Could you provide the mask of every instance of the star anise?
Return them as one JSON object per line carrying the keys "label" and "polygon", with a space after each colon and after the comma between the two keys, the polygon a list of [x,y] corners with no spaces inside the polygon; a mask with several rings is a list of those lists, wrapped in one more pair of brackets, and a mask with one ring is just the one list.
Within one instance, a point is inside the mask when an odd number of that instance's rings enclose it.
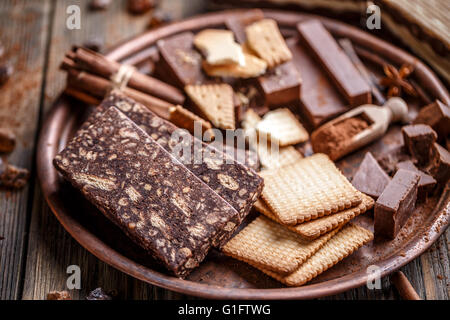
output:
{"label": "star anise", "polygon": [[414,66],[405,64],[401,66],[398,71],[392,64],[387,64],[382,67],[386,76],[380,80],[380,84],[388,88],[387,96],[389,97],[401,96],[403,90],[407,94],[416,97],[418,94],[416,90],[412,84],[405,79],[412,74],[414,70]]}

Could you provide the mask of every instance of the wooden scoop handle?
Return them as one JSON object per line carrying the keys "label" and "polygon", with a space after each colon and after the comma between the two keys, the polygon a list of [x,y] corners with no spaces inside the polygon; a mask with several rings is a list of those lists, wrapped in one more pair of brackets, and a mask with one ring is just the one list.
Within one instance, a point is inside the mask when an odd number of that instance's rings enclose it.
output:
{"label": "wooden scoop handle", "polygon": [[391,124],[393,122],[407,122],[408,120],[408,107],[405,101],[401,98],[397,97],[392,97],[394,98],[391,98],[386,102],[384,106],[389,108],[391,111],[392,115],[390,120]]}

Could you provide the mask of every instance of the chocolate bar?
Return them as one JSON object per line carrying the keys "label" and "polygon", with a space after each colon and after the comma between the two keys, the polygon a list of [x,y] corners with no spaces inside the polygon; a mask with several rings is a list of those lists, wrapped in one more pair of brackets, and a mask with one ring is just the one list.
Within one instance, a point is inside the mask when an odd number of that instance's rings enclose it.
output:
{"label": "chocolate bar", "polygon": [[299,23],[297,26],[303,44],[307,46],[312,54],[322,66],[351,106],[358,106],[364,104],[371,103],[371,91],[370,87],[355,67],[351,61],[328,31],[325,28],[319,20],[309,20],[308,21]]}
{"label": "chocolate bar", "polygon": [[334,88],[333,84],[329,81],[327,76],[321,69],[313,59],[298,42],[298,39],[288,39],[287,42],[289,48],[293,55],[292,61],[295,65],[302,73],[302,88],[300,96],[300,107],[303,114],[308,120],[309,124],[314,128],[316,128],[325,122],[349,110],[348,105],[338,91]]}
{"label": "chocolate bar", "polygon": [[258,77],[258,83],[261,90],[264,94],[266,104],[270,107],[275,107],[284,105],[290,102],[299,100],[301,89],[301,77],[295,65],[291,60],[278,66],[274,69],[270,71],[263,76]]}
{"label": "chocolate bar", "polygon": [[225,20],[225,26],[234,33],[236,39],[240,44],[244,44],[247,39],[245,32],[245,27],[255,22],[264,18],[263,10],[258,9],[254,9],[252,10],[248,10],[242,13],[234,14],[229,15]]}
{"label": "chocolate bar", "polygon": [[[87,127],[99,117],[111,106],[115,106],[133,121],[170,153],[175,155],[185,166],[238,211],[241,222],[249,212],[251,208],[262,192],[263,184],[263,179],[254,171],[226,156],[211,145],[207,145],[184,130],[180,130],[173,124],[157,116],[142,105],[125,96],[120,91],[113,91],[96,109],[83,125],[81,130]],[[180,139],[187,147],[187,155],[177,153]],[[178,141],[175,140],[178,135]]]}
{"label": "chocolate bar", "polygon": [[207,79],[202,70],[202,58],[200,53],[195,50],[193,44],[194,34],[190,32],[185,32],[174,36],[157,41],[157,46],[160,53],[160,59],[156,66],[156,71],[163,80],[176,86],[183,89],[187,84],[201,84],[206,83]]}
{"label": "chocolate bar", "polygon": [[391,179],[387,174],[380,166],[376,160],[370,152],[367,152],[352,180],[352,184],[355,188],[364,193],[376,199],[382,194],[384,190],[391,180]]}
{"label": "chocolate bar", "polygon": [[436,180],[432,176],[425,173],[418,169],[410,159],[405,161],[399,162],[396,166],[398,170],[401,169],[408,170],[420,174],[420,179],[418,183],[418,196],[417,194],[418,201],[422,202],[426,200],[428,194],[433,190],[436,185]]}
{"label": "chocolate bar", "polygon": [[374,228],[376,237],[383,237],[391,239],[394,239],[399,231],[415,208],[415,204],[417,199],[417,188],[420,178],[420,174],[407,170],[399,169],[391,181],[377,200],[375,204],[374,215]]}
{"label": "chocolate bar", "polygon": [[445,184],[449,180],[450,176],[450,152],[448,151],[437,143],[434,143],[431,150],[431,158],[429,166],[427,170],[439,183]]}
{"label": "chocolate bar", "polygon": [[425,165],[429,161],[431,152],[432,146],[436,141],[437,137],[436,133],[430,126],[421,124],[414,125],[410,125],[402,127],[402,132],[405,145],[410,154],[418,161],[418,165],[421,166]]}
{"label": "chocolate bar", "polygon": [[219,244],[223,239],[239,222],[237,212],[226,202],[127,117],[114,106],[105,111],[92,125],[78,133],[62,152],[55,157],[54,164],[58,171],[108,218],[121,228],[131,239],[150,253],[175,275],[183,278],[204,259],[211,246]]}
{"label": "chocolate bar", "polygon": [[413,122],[415,124],[425,124],[430,126],[437,132],[440,141],[445,141],[450,135],[450,107],[444,104],[441,101],[437,100],[432,103],[422,108]]}

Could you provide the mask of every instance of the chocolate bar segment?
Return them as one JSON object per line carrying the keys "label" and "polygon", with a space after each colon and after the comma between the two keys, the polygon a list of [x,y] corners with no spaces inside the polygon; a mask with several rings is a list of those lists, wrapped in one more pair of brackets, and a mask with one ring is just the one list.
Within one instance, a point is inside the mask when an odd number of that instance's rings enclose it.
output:
{"label": "chocolate bar segment", "polygon": [[355,174],[352,181],[352,185],[357,189],[362,192],[376,199],[381,195],[384,190],[391,180],[391,179],[387,174],[380,166],[376,160],[370,152],[367,152],[358,170]]}
{"label": "chocolate bar segment", "polygon": [[302,74],[302,85],[300,97],[300,107],[303,114],[313,128],[316,128],[325,122],[351,109],[340,94],[329,80],[327,76],[314,60],[299,43],[297,39],[288,39],[286,42],[293,55],[293,62],[297,68]]}
{"label": "chocolate bar segment", "polygon": [[421,166],[425,165],[429,161],[432,147],[437,138],[437,134],[430,126],[422,124],[417,124],[415,125],[410,125],[402,127],[402,132],[404,140],[404,144],[411,155],[418,161],[418,165]]}
{"label": "chocolate bar segment", "polygon": [[205,83],[207,79],[202,70],[202,58],[200,53],[195,50],[193,44],[194,34],[190,32],[186,32],[168,38],[157,41],[157,46],[160,53],[160,59],[156,66],[158,75],[165,81],[170,83],[183,89],[187,84],[200,84]]}
{"label": "chocolate bar segment", "polygon": [[153,139],[116,108],[112,107],[100,116],[95,123],[80,132],[54,160],[54,165],[71,184],[78,189],[108,218],[120,227],[130,238],[149,252],[178,277],[184,277],[203,260],[212,245],[216,245],[239,223],[237,213],[231,206],[188,170]]}
{"label": "chocolate bar segment", "polygon": [[420,175],[412,171],[399,169],[381,195],[375,203],[374,218],[374,228],[376,237],[383,237],[391,239],[394,239],[399,231],[415,208],[415,204],[417,199],[417,187],[420,179]]}
{"label": "chocolate bar segment", "polygon": [[322,66],[351,106],[358,106],[364,104],[371,103],[371,91],[370,87],[332,36],[325,28],[319,20],[309,20],[308,21],[300,23],[297,26],[303,44],[307,46],[312,54]]}
{"label": "chocolate bar segment", "polygon": [[299,100],[301,89],[301,76],[292,60],[285,63],[278,66],[274,69],[270,71],[265,75],[258,78],[258,83],[261,90],[264,94],[266,104],[270,107],[274,107],[281,106],[290,102]]}
{"label": "chocolate bar segment", "polygon": [[[97,108],[82,127],[87,128],[98,117],[111,106],[115,106],[133,121],[170,153],[176,156],[185,166],[238,211],[241,221],[245,218],[262,191],[263,185],[263,179],[256,174],[256,172],[237,162],[216,149],[211,145],[207,145],[184,130],[181,130],[171,123],[157,116],[142,105],[127,97],[118,91],[113,91]],[[180,141],[186,146],[187,154],[180,154]]]}
{"label": "chocolate bar segment", "polygon": [[444,104],[441,101],[437,100],[432,103],[422,108],[417,116],[412,123],[417,124],[425,124],[431,126],[437,133],[439,137],[440,141],[445,141],[450,135],[450,107]]}

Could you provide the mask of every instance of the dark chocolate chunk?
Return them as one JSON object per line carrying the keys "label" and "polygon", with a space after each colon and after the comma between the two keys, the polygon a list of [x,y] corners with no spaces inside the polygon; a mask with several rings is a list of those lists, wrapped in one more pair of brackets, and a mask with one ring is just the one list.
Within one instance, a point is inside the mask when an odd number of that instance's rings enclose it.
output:
{"label": "dark chocolate chunk", "polygon": [[264,18],[264,13],[259,9],[255,9],[251,10],[246,10],[245,12],[236,14],[230,15],[225,19],[225,24],[227,28],[233,32],[238,43],[243,44],[247,41],[246,37],[245,28],[249,25]]}
{"label": "dark chocolate chunk", "polygon": [[393,176],[397,170],[397,163],[403,161],[407,160],[411,160],[411,157],[407,154],[406,149],[403,145],[397,146],[385,152],[376,158],[382,169],[389,174],[387,175]]}
{"label": "dark chocolate chunk", "polygon": [[384,190],[391,180],[387,173],[382,169],[376,160],[370,152],[367,152],[356,173],[353,178],[352,183],[355,188],[364,193],[376,199],[382,194]]}
{"label": "dark chocolate chunk", "polygon": [[12,75],[14,71],[13,65],[7,62],[1,65],[0,66],[0,86],[4,85],[9,79]]}
{"label": "dark chocolate chunk", "polygon": [[86,298],[86,300],[112,300],[112,297],[101,288],[99,287],[90,292]]}
{"label": "dark chocolate chunk", "polygon": [[417,196],[419,201],[422,202],[426,200],[428,194],[433,190],[436,185],[436,180],[431,176],[423,172],[417,168],[411,160],[407,160],[405,161],[399,162],[396,166],[398,170],[401,169],[408,170],[416,173],[420,175],[420,179],[418,185],[418,194]]}
{"label": "dark chocolate chunk", "polygon": [[371,90],[369,86],[348,57],[340,47],[336,41],[319,20],[309,20],[304,22],[300,22],[297,26],[303,44],[307,46],[315,58],[322,66],[351,106],[358,106],[364,104],[371,103]]}
{"label": "dark chocolate chunk", "polygon": [[[115,107],[111,107],[98,118],[96,122],[85,129],[79,131],[62,152],[55,157],[54,164],[64,177],[101,211],[104,215],[116,224],[134,241],[149,252],[174,274],[180,277],[184,277],[203,260],[212,245],[220,245],[229,232],[239,224],[239,216],[235,209],[198,178],[143,130]],[[228,186],[233,184],[227,179],[223,179]]]}
{"label": "dark chocolate chunk", "polygon": [[426,124],[432,127],[437,133],[439,137],[440,141],[444,141],[449,137],[450,133],[450,107],[444,104],[441,101],[437,100],[432,103],[422,108],[417,116],[413,122],[415,124]]}
{"label": "dark chocolate chunk", "polygon": [[280,106],[300,99],[301,85],[301,77],[295,65],[292,61],[290,61],[276,67],[265,75],[258,77],[258,82],[261,90],[264,94],[266,104],[270,107]]}
{"label": "dark chocolate chunk", "polygon": [[[174,155],[194,174],[198,177],[230,204],[239,212],[240,221],[242,221],[250,211],[254,203],[261,194],[263,186],[263,180],[252,170],[228,157],[210,145],[204,143],[192,136],[186,130],[181,130],[171,123],[159,117],[140,104],[125,96],[120,91],[113,91],[96,109],[83,126],[81,130],[85,129],[99,117],[111,106],[115,106],[119,109],[169,152]],[[173,137],[174,133],[179,135],[183,142],[190,145],[189,154],[178,154]],[[228,234],[231,238],[232,233]]]}
{"label": "dark chocolate chunk", "polygon": [[437,143],[434,143],[432,147],[430,163],[426,171],[431,174],[439,183],[445,184],[449,180],[450,176],[450,152],[448,151]]}
{"label": "dark chocolate chunk", "polygon": [[16,138],[13,132],[5,128],[0,128],[0,153],[9,153],[13,151],[15,147],[16,143]]}
{"label": "dark chocolate chunk", "polygon": [[436,141],[437,137],[436,133],[430,126],[422,124],[418,124],[414,125],[410,125],[402,127],[402,132],[405,146],[409,152],[418,162],[418,166],[423,166],[427,164],[430,158],[431,151],[433,143]]}
{"label": "dark chocolate chunk", "polygon": [[343,98],[330,81],[325,73],[320,67],[298,42],[298,39],[288,39],[287,42],[289,48],[293,55],[292,61],[301,72],[302,78],[302,85],[300,97],[300,107],[303,114],[308,120],[311,126],[315,128],[327,121],[349,110],[350,108]]}
{"label": "dark chocolate chunk", "polygon": [[157,44],[160,54],[160,59],[156,66],[156,70],[159,76],[164,80],[183,89],[187,84],[200,84],[205,83],[207,79],[202,70],[202,59],[201,54],[194,49],[193,44],[194,34],[191,32],[186,32],[167,38],[158,41]]}
{"label": "dark chocolate chunk", "polygon": [[374,228],[376,237],[383,237],[391,239],[395,238],[398,232],[412,213],[414,209],[417,198],[417,187],[420,179],[420,175],[412,171],[399,169],[391,181],[377,200],[375,204],[374,215]]}

